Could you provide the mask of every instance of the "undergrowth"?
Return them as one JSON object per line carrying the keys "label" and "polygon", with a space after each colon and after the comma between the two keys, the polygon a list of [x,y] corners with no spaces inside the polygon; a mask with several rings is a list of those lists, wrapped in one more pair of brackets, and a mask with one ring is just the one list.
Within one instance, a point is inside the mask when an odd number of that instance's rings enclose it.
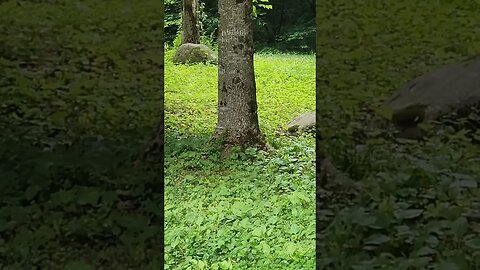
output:
{"label": "undergrowth", "polygon": [[280,136],[277,132],[292,118],[304,112],[313,110],[315,105],[314,56],[259,54],[255,56],[255,67],[260,128],[267,138],[268,142],[277,149],[274,155],[248,148],[245,152],[236,150],[228,160],[220,159],[218,147],[207,142],[214,131],[216,120],[217,90],[217,67],[212,65],[173,65],[170,60],[172,52],[166,53],[165,111],[166,144],[165,175],[165,219],[166,269],[313,269],[315,252],[314,190],[315,164],[314,138],[310,135],[296,137]]}
{"label": "undergrowth", "polygon": [[158,124],[162,101],[162,28],[161,3],[147,0],[140,5],[121,0],[104,2],[92,1],[0,1],[0,127],[2,131],[0,138],[0,269],[160,269],[162,249],[162,190],[159,161],[133,167],[132,162],[145,147]]}
{"label": "undergrowth", "polygon": [[465,59],[478,54],[479,45],[478,3],[474,1],[433,2],[405,1],[370,1],[363,6],[351,1],[317,1],[317,70],[319,123],[321,138],[320,147],[338,167],[364,186],[363,192],[352,196],[341,196],[332,201],[319,201],[320,210],[317,219],[320,228],[318,257],[320,269],[480,269],[479,195],[480,163],[480,147],[469,139],[478,131],[465,129],[455,132],[441,127],[442,123],[435,125],[441,131],[426,141],[393,140],[388,131],[373,127],[370,121],[381,103],[403,84],[440,66]]}

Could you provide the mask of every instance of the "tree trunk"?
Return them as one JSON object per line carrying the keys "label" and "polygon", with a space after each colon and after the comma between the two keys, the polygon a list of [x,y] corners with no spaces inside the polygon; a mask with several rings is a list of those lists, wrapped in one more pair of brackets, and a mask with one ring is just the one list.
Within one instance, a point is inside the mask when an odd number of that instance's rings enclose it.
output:
{"label": "tree trunk", "polygon": [[[163,164],[164,160],[164,150],[163,152],[164,146],[164,115],[163,110],[162,110],[160,118],[160,123],[155,131],[154,137],[153,138],[142,155],[142,160],[150,160],[157,161],[161,164]],[[163,166],[161,166],[162,168],[162,174],[163,172]]]}
{"label": "tree trunk", "polygon": [[198,27],[198,15],[197,10],[198,4],[197,0],[183,0],[182,11],[182,44],[189,43],[200,44],[200,35]]}
{"label": "tree trunk", "polygon": [[[164,34],[164,5],[162,0],[160,3],[161,6],[160,31],[159,53],[160,57],[158,74],[158,86],[161,92],[161,100],[159,103],[159,107],[160,115],[159,123],[155,130],[151,140],[142,154],[134,163],[140,164],[141,162],[150,161],[157,162],[161,164],[160,169],[160,175],[164,175],[164,169],[163,165],[164,161],[164,41],[165,43]],[[163,181],[159,187],[163,190]]]}
{"label": "tree trunk", "polygon": [[252,10],[252,0],[219,0],[218,4],[220,17],[219,26],[219,36],[218,101],[218,120],[214,138],[222,138],[224,146],[232,146],[236,145],[244,147],[254,147],[265,148],[266,145],[265,140],[260,131],[259,127],[257,111],[256,90],[253,61],[253,39],[252,20],[251,16]]}

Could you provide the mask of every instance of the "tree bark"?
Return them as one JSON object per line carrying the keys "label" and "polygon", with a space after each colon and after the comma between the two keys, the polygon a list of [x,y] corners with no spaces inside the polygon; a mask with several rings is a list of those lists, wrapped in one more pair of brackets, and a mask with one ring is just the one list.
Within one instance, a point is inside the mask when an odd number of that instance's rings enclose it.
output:
{"label": "tree bark", "polygon": [[[142,154],[134,163],[139,164],[142,162],[149,161],[157,162],[161,164],[160,169],[160,175],[163,176],[164,172],[164,165],[163,167],[164,159],[164,78],[164,43],[165,41],[163,28],[164,30],[164,5],[162,0],[161,3],[161,11],[162,16],[160,20],[161,38],[159,45],[159,54],[161,58],[158,72],[158,86],[161,92],[161,100],[159,104],[160,117],[158,125],[155,130],[151,140]],[[163,191],[163,177],[162,182],[159,186]]]}
{"label": "tree bark", "polygon": [[197,11],[198,7],[198,4],[197,0],[183,0],[182,11],[182,44],[189,43],[200,44],[200,35],[198,27],[198,15]]}
{"label": "tree bark", "polygon": [[[152,160],[157,161],[161,164],[163,164],[164,160],[164,150],[163,152],[164,146],[164,115],[163,110],[162,110],[160,118],[160,122],[156,130],[153,138],[150,142],[146,149],[143,153],[141,159],[144,160]],[[162,168],[162,174],[163,172],[163,166],[161,166]]]}
{"label": "tree bark", "polygon": [[224,146],[238,146],[264,148],[267,146],[264,138],[260,131],[257,112],[256,87],[253,62],[253,34],[251,13],[252,11],[252,0],[219,0],[218,4],[220,17],[219,24],[219,40],[218,45],[219,49],[218,84],[218,120],[214,138],[222,138]]}

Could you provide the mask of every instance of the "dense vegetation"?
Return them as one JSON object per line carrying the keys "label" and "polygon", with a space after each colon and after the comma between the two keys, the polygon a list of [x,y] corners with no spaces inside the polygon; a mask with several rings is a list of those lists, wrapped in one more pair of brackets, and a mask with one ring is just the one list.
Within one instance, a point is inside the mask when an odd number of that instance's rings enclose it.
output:
{"label": "dense vegetation", "polygon": [[[329,155],[340,168],[365,187],[362,193],[349,193],[341,187],[319,202],[321,210],[317,218],[321,228],[318,254],[320,267],[329,269],[480,269],[480,249],[479,212],[480,146],[471,142],[470,137],[480,135],[478,131],[466,130],[455,131],[447,128],[438,129],[438,133],[427,141],[419,142],[392,139],[388,131],[370,126],[371,118],[379,104],[397,88],[415,77],[447,63],[459,61],[479,53],[480,7],[476,1],[365,1],[317,1],[317,64],[318,108],[321,140],[320,148]],[[437,123],[436,128],[445,124]]]}
{"label": "dense vegetation", "polygon": [[271,145],[277,149],[276,153],[270,154],[252,149],[234,152],[229,159],[221,159],[218,147],[207,143],[215,128],[217,99],[217,67],[209,65],[173,65],[170,59],[172,52],[166,54],[165,81],[165,169],[165,243],[166,269],[314,269],[315,260],[314,192],[315,188],[314,137],[310,135],[291,137],[277,133],[285,123],[298,114],[314,110],[314,56],[256,54],[255,65],[258,94],[260,126]]}
{"label": "dense vegetation", "polygon": [[131,166],[132,161],[144,148],[158,124],[162,101],[161,67],[163,63],[162,52],[162,1],[142,1],[141,6],[130,1],[113,0],[106,1],[1,1],[0,6],[0,177],[0,269],[160,269],[162,246],[162,206],[160,168],[159,164],[140,164],[136,167]]}
{"label": "dense vegetation", "polygon": [[[295,52],[313,52],[315,48],[315,15],[314,0],[294,0],[290,1],[278,0],[269,0],[267,4],[273,7],[269,9],[262,7],[263,1],[256,1],[256,16],[254,19],[254,39],[256,49],[270,51],[275,50]],[[216,44],[218,25],[218,0],[200,0],[200,25],[202,37],[202,43],[209,45]],[[179,41],[178,35],[181,29],[181,0],[165,0],[165,37],[167,44],[172,45],[176,40]]]}

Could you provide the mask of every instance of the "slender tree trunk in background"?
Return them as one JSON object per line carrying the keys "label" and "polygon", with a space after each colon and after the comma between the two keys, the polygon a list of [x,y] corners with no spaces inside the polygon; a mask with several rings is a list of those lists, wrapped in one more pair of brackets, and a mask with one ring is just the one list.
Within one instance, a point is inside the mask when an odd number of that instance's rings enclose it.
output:
{"label": "slender tree trunk in background", "polygon": [[253,39],[252,20],[251,16],[252,10],[252,0],[219,0],[218,4],[220,17],[219,24],[219,37],[218,98],[218,120],[214,138],[222,138],[224,146],[232,146],[236,145],[246,147],[253,146],[251,147],[265,148],[266,144],[265,140],[259,129],[257,110],[256,89],[253,61]]}
{"label": "slender tree trunk in background", "polygon": [[[160,5],[161,5],[160,31],[161,31],[160,35],[161,39],[159,43],[159,48],[158,48],[160,57],[158,75],[158,88],[161,93],[161,99],[159,103],[159,123],[155,130],[151,140],[147,146],[141,157],[135,162],[139,163],[142,161],[152,160],[157,162],[161,164],[160,169],[160,175],[164,175],[164,169],[163,165],[164,161],[164,41],[165,43],[164,34],[164,5],[162,0]],[[162,184],[157,186],[161,187],[163,193],[163,181]]]}
{"label": "slender tree trunk in background", "polygon": [[[142,157],[143,160],[147,160],[151,159],[156,160],[160,163],[163,164],[164,160],[164,151],[163,153],[164,145],[164,114],[163,109],[160,116],[160,122],[158,126],[155,131],[155,135],[154,137],[150,142],[143,154]],[[162,174],[163,172],[163,165],[162,167]]]}
{"label": "slender tree trunk in background", "polygon": [[183,0],[182,11],[182,44],[189,43],[200,44],[200,35],[198,27],[198,15],[197,11],[198,7],[198,0]]}

